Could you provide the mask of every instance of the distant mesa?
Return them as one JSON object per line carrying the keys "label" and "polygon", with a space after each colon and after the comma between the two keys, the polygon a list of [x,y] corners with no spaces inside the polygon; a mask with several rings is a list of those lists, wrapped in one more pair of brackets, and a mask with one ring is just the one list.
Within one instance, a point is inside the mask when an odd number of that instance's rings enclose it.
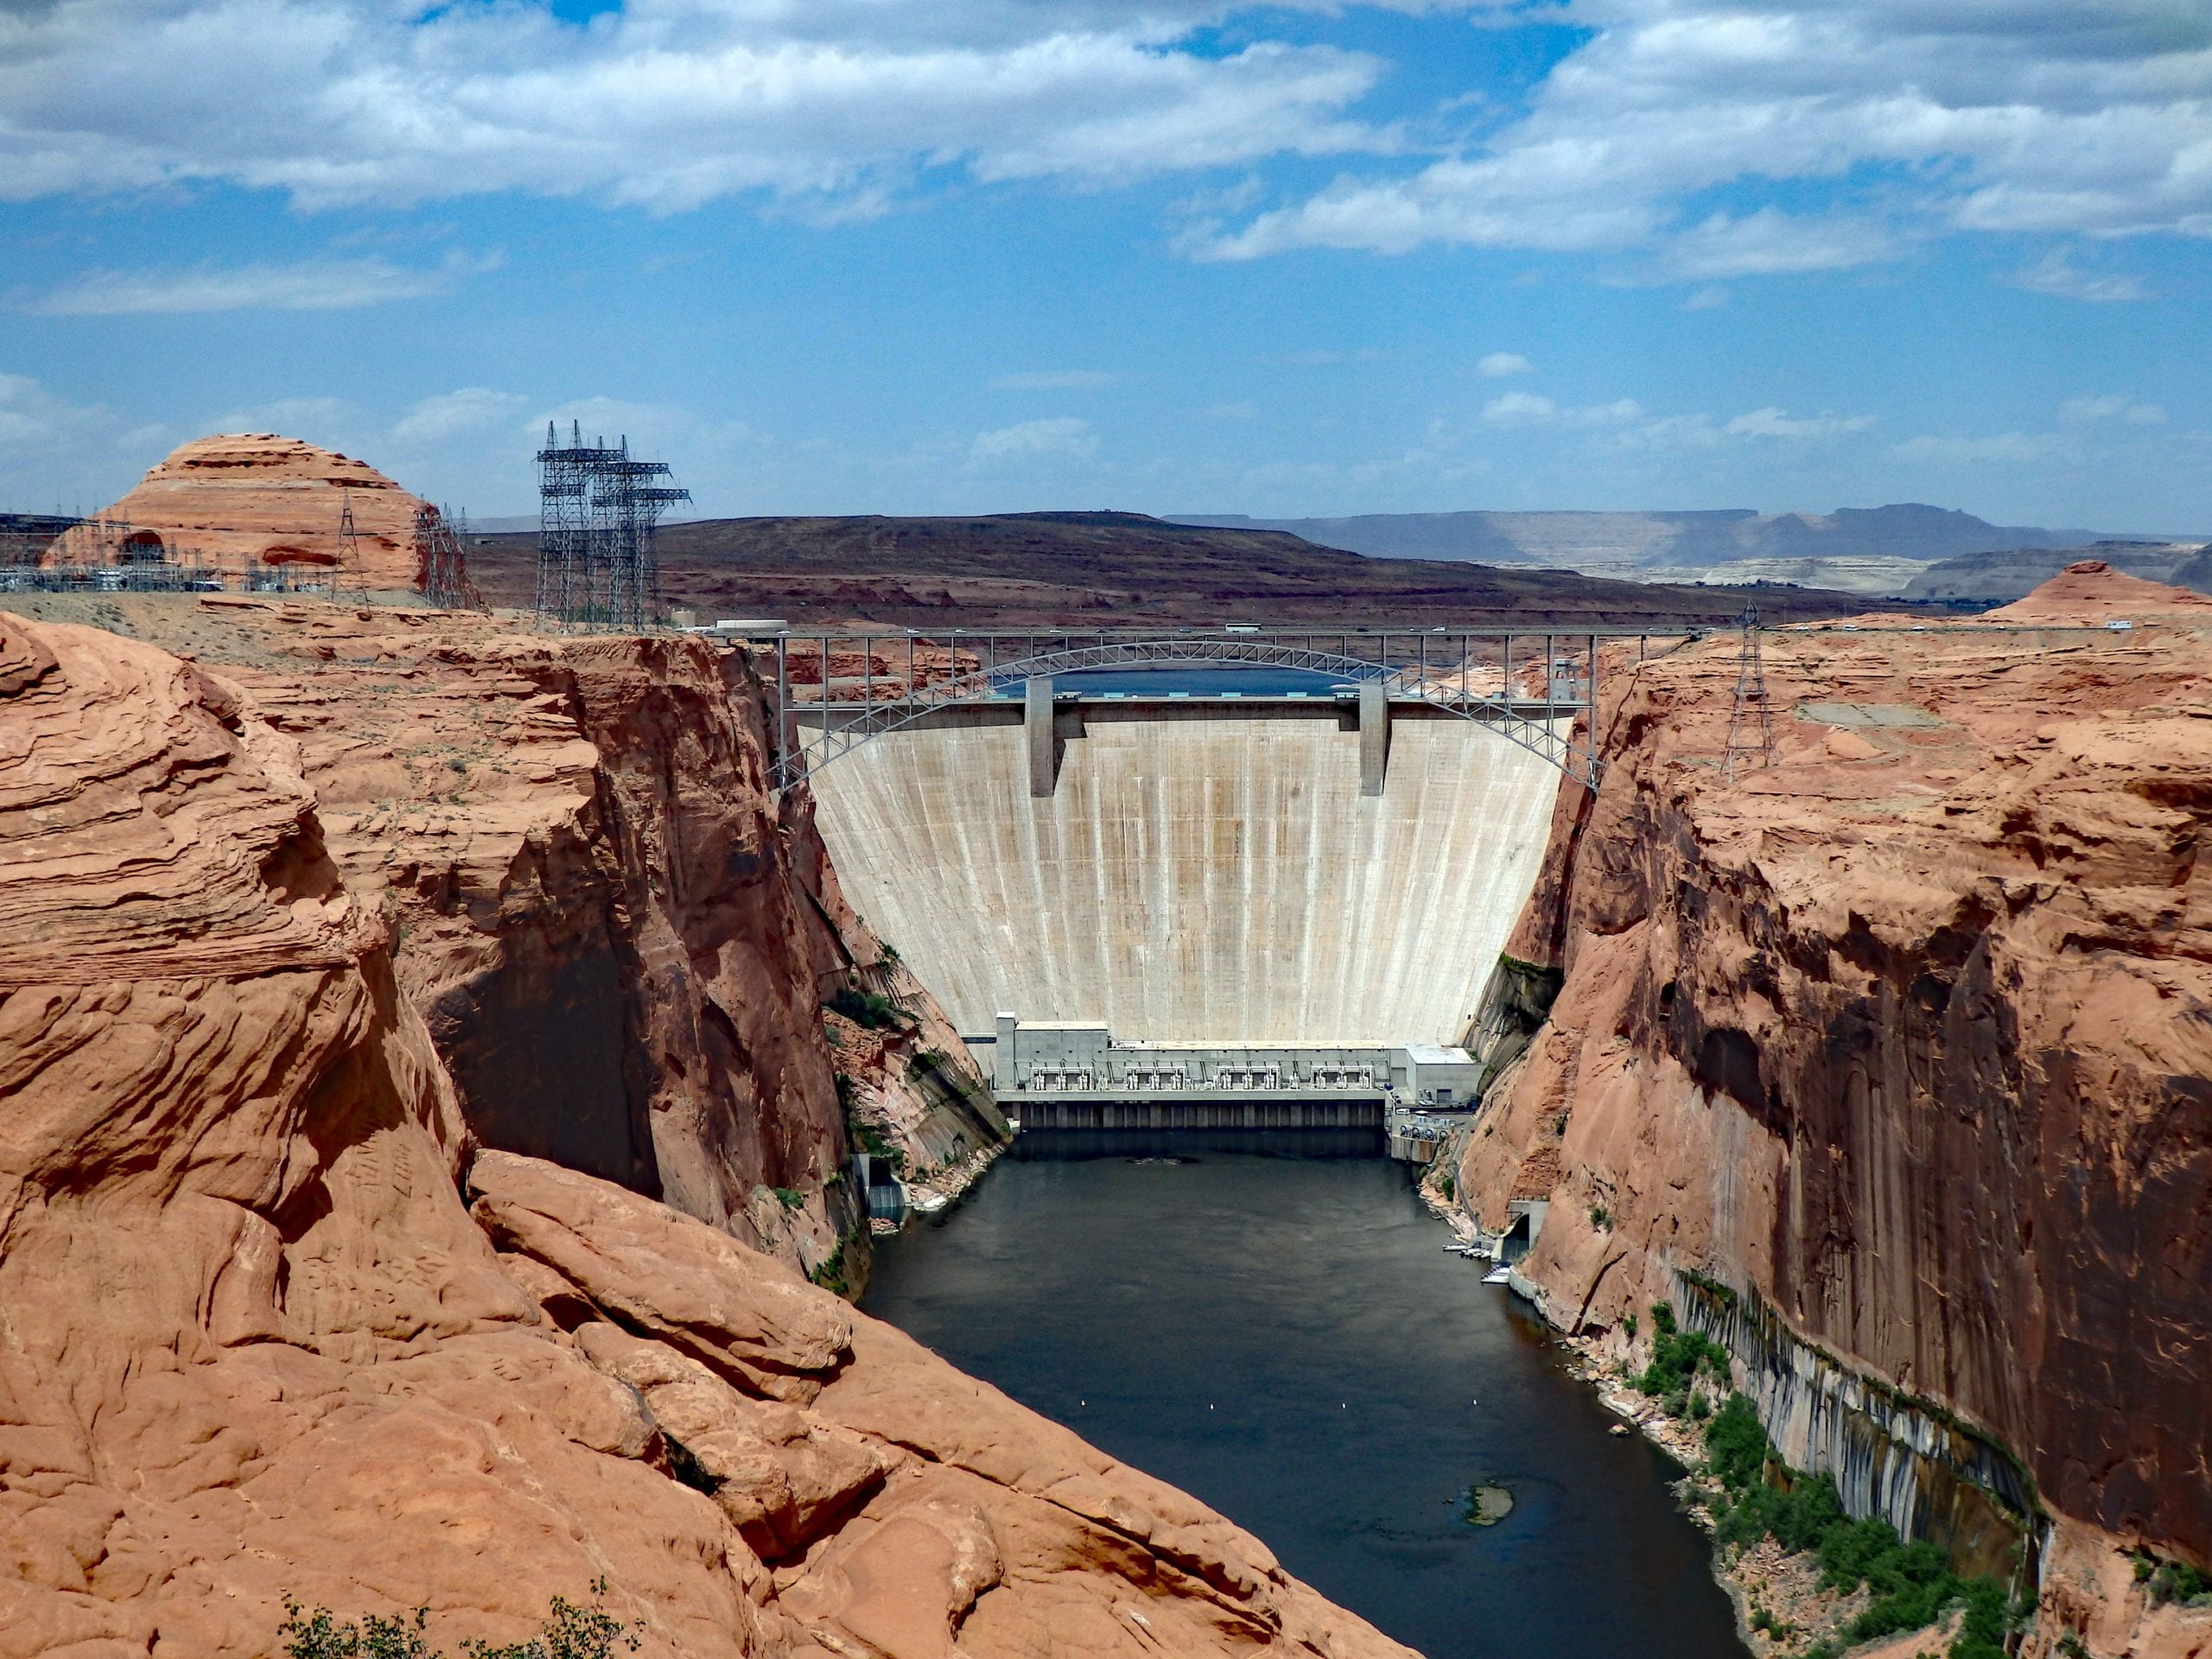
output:
{"label": "distant mesa", "polygon": [[364,585],[373,589],[412,590],[417,583],[413,524],[422,500],[369,464],[293,437],[270,433],[213,435],[183,444],[148,473],[137,486],[99,516],[129,525],[114,554],[124,562],[238,563],[250,556],[264,563],[333,568],[344,561],[340,531],[342,506],[351,505]]}
{"label": "distant mesa", "polygon": [[[1279,530],[1370,556],[1478,563],[1503,568],[1544,567],[1615,580],[1730,586],[1776,582],[1885,597],[1986,604],[2017,600],[2099,539],[2094,531],[1995,525],[1964,512],[1910,503],[1815,514],[1732,509],[1683,512],[1470,512],[1299,519],[1251,519],[1233,515],[1182,517],[1179,523]],[[2183,567],[2200,550],[2193,544],[2126,543],[2142,555],[2130,572],[2153,581],[2207,586],[2212,569]]]}

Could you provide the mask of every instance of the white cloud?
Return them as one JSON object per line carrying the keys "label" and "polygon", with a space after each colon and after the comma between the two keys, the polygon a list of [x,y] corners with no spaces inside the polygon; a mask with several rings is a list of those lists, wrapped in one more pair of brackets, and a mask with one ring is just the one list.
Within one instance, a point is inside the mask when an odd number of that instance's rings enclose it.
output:
{"label": "white cloud", "polygon": [[[1342,177],[1305,200],[1263,212],[1217,235],[1205,251],[1213,257],[1249,257],[1303,246],[1402,251],[1427,244],[1630,253],[1648,276],[1696,279],[1849,268],[1892,259],[1926,238],[1962,232],[2212,236],[2212,10],[2165,0],[1570,0],[1572,20],[1591,32],[1537,86],[1526,115],[1409,173]],[[2078,277],[2062,260],[2024,278],[2040,290],[2095,300],[2137,296],[2126,277]]]}
{"label": "white cloud", "polygon": [[1825,413],[1816,416],[1795,417],[1780,409],[1769,406],[1736,416],[1724,428],[1727,435],[1758,438],[1796,439],[1825,438],[1870,429],[1877,422],[1872,414],[1845,416]]}
{"label": "white cloud", "polygon": [[970,445],[970,458],[979,462],[1034,456],[1060,455],[1084,459],[1096,450],[1096,439],[1088,422],[1078,418],[1064,416],[1033,420],[977,435]]}
{"label": "white cloud", "polygon": [[1899,459],[1941,465],[2023,464],[2048,460],[2069,448],[2065,440],[2055,435],[2010,431],[1981,436],[1917,436],[1895,447],[1893,452]]}
{"label": "white cloud", "polygon": [[1662,452],[1709,449],[1719,447],[1726,440],[1709,416],[1702,412],[1662,416],[1620,433],[1616,441],[1622,448]]}
{"label": "white cloud", "polygon": [[207,424],[209,432],[274,432],[302,438],[331,448],[346,448],[358,422],[358,411],[345,398],[327,395],[307,395],[227,410]]}
{"label": "white cloud", "polygon": [[639,0],[575,27],[540,5],[397,6],[388,0],[56,0],[8,22],[0,65],[0,198],[143,190],[212,181],[285,192],[303,206],[408,202],[513,190],[680,211],[734,194],[761,193],[818,216],[881,212],[927,172],[956,171],[981,181],[1052,178],[1105,181],[1388,146],[1393,140],[1343,114],[1375,84],[1382,66],[1365,54],[1261,40],[1229,53],[1192,50],[1185,36],[1217,9],[1177,0],[1144,6],[1057,2],[1014,7],[973,0],[925,7],[834,0],[798,7],[755,0]]}
{"label": "white cloud", "polygon": [[1645,411],[1635,399],[1623,398],[1606,404],[1577,407],[1563,407],[1543,395],[1516,391],[1501,395],[1484,404],[1481,418],[1493,425],[1534,425],[1554,423],[1580,427],[1609,427],[1626,424],[1641,419]]}
{"label": "white cloud", "polygon": [[2150,297],[2140,281],[2127,275],[2095,275],[2075,268],[2064,250],[2053,250],[2037,264],[2005,279],[2012,285],[2041,295],[2094,303],[2135,302]]}
{"label": "white cloud", "polygon": [[1730,289],[1716,285],[1707,285],[1694,291],[1684,299],[1680,308],[1685,311],[1698,311],[1725,307],[1730,302],[1732,296]]}
{"label": "white cloud", "polygon": [[181,271],[96,270],[61,289],[22,303],[21,308],[40,315],[80,315],[206,313],[239,310],[327,310],[354,308],[444,292],[462,276],[497,264],[463,257],[449,259],[436,268],[406,268],[380,258],[202,268]]}
{"label": "white cloud", "polygon": [[2073,397],[2060,405],[2059,415],[2063,422],[2078,424],[2112,420],[2143,426],[2162,424],[2166,419],[2166,410],[2160,405],[2115,395]]}
{"label": "white cloud", "polygon": [[0,453],[48,450],[83,443],[113,426],[115,417],[100,405],[76,406],[54,395],[33,377],[0,372]]}
{"label": "white cloud", "polygon": [[1567,411],[1567,418],[1573,423],[1585,426],[1599,427],[1622,425],[1639,420],[1646,411],[1635,399],[1623,398],[1605,404],[1588,406]]}
{"label": "white cloud", "polygon": [[1480,358],[1476,365],[1478,374],[1487,378],[1500,378],[1533,372],[1534,365],[1527,357],[1516,353],[1495,352]]}
{"label": "white cloud", "polygon": [[1115,372],[1089,370],[1066,370],[1015,373],[998,377],[988,382],[988,390],[1017,391],[1094,389],[1116,385],[1123,378]]}
{"label": "white cloud", "polygon": [[1553,399],[1539,394],[1516,391],[1503,394],[1489,401],[1482,410],[1482,419],[1495,424],[1520,424],[1540,423],[1552,420],[1558,412],[1558,406]]}
{"label": "white cloud", "polygon": [[391,429],[391,439],[402,444],[442,444],[495,430],[511,430],[529,400],[519,395],[472,386],[420,401],[403,415]]}

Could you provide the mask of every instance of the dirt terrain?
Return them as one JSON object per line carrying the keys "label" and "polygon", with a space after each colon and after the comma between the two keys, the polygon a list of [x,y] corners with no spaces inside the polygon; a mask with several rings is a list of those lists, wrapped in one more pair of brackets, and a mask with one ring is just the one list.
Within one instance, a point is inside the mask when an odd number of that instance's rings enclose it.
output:
{"label": "dirt terrain", "polygon": [[[1593,579],[1568,572],[1366,557],[1276,531],[1180,525],[1135,514],[1068,512],[936,518],[851,518],[725,519],[671,526],[659,533],[663,588],[667,602],[710,621],[717,617],[778,618],[802,626],[861,621],[932,632],[963,627],[1253,621],[1473,626],[1543,620],[1625,625],[1648,620],[1729,622],[1751,601],[1776,620],[1847,615],[1865,607],[1863,596],[1787,588],[1683,588]],[[537,539],[533,532],[471,539],[470,570],[493,604],[523,606],[532,601]]]}

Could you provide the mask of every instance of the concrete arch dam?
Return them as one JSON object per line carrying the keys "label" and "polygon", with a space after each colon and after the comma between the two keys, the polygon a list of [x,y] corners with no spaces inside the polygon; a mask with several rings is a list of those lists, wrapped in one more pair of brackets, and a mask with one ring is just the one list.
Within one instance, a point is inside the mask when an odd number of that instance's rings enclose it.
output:
{"label": "concrete arch dam", "polygon": [[987,1036],[1001,1010],[1029,1021],[1103,1022],[1119,1040],[1259,1044],[1455,1042],[1535,880],[1561,771],[1478,721],[1393,717],[1387,784],[1379,796],[1362,797],[1359,730],[1351,721],[1247,704],[1124,706],[1089,703],[1063,742],[1054,791],[1035,797],[1017,709],[957,711],[872,739],[814,777],[820,826],[849,899],[937,995],[964,1036]]}

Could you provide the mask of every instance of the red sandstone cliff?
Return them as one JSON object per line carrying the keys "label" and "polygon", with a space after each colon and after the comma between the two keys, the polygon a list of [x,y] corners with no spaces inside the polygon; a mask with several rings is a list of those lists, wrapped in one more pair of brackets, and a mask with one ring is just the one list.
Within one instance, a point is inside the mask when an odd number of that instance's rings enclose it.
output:
{"label": "red sandstone cliff", "polygon": [[[495,794],[450,823],[443,864],[426,823],[372,832],[375,798],[326,827],[316,785],[418,760],[374,734],[317,724],[313,692],[214,673],[138,641],[0,616],[0,1656],[255,1657],[270,1653],[285,1593],[351,1613],[429,1605],[435,1638],[522,1637],[548,1601],[605,1575],[613,1613],[641,1627],[647,1655],[1109,1655],[1278,1652],[1351,1658],[1404,1652],[1284,1575],[1261,1544],[1177,1492],[1116,1464],[710,1226],[613,1184],[515,1154],[477,1152],[417,1000],[513,944],[497,916],[547,914],[567,861],[610,860],[584,908],[645,903],[631,925],[660,983],[734,988],[756,840],[702,861],[681,828],[781,835],[754,801],[667,811],[690,779],[647,709],[702,723],[699,764],[749,764],[714,747],[745,734],[688,702],[721,668],[615,644],[429,671],[386,646],[375,658],[395,720],[442,696],[484,716],[483,767],[569,803]],[[620,853],[664,832],[664,897]],[[656,780],[605,757],[626,731],[664,766]],[[435,941],[396,974],[389,944],[410,920]],[[495,849],[517,858],[497,887],[485,873]]]}
{"label": "red sandstone cliff", "polygon": [[[1492,1091],[1455,1172],[1460,1202],[1497,1230],[1513,1198],[1550,1199],[1538,1243],[1522,1266],[1554,1322],[1626,1345],[1622,1316],[1680,1289],[1686,1271],[1764,1300],[1803,1343],[1999,1442],[2021,1461],[2058,1530],[2044,1558],[2037,1653],[2072,1629],[2100,1656],[2212,1653],[2212,1614],[2148,1608],[2117,1545],[2137,1542],[2202,1565],[2212,1556],[2212,866],[2202,857],[2212,799],[2212,608],[2200,598],[2082,567],[1975,629],[1925,632],[1896,621],[1764,636],[1777,742],[1774,765],[1726,781],[1719,772],[1739,662],[1734,634],[1610,672],[1599,717],[1606,768],[1599,791],[1563,795],[1547,869],[1510,954],[1564,976],[1548,1021]],[[2119,618],[2133,627],[2061,632],[2032,625]]]}
{"label": "red sandstone cliff", "polygon": [[[632,1186],[813,1272],[847,1250],[845,1282],[860,1283],[868,1255],[856,1195],[842,1180],[849,1109],[864,1115],[913,1167],[948,1161],[1004,1137],[983,1082],[925,990],[904,982],[900,1029],[843,1049],[821,1006],[849,982],[887,976],[884,950],[839,897],[802,791],[776,801],[766,788],[764,692],[744,658],[691,639],[543,636],[474,614],[257,599],[118,594],[96,602],[105,625],[193,655],[253,715],[289,736],[334,858],[349,886],[392,927],[397,985],[429,1028],[471,1133],[485,1145],[547,1158]],[[21,600],[59,614],[85,612],[85,601]]]}

